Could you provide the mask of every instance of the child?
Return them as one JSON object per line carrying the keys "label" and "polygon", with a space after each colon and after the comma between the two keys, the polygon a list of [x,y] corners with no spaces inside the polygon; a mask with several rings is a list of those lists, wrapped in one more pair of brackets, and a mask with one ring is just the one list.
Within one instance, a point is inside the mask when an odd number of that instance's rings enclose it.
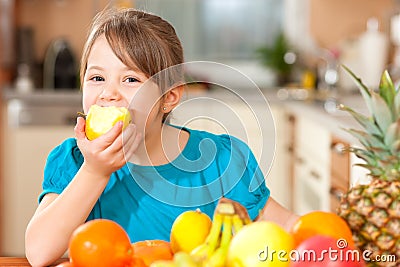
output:
{"label": "child", "polygon": [[[83,109],[86,114],[91,105],[129,107],[134,121],[123,131],[121,123],[117,123],[110,131],[95,140],[89,141],[85,135],[85,120],[78,117],[75,129],[75,138],[67,139],[50,153],[44,171],[43,191],[39,198],[40,203],[26,230],[26,254],[32,266],[43,266],[52,263],[64,254],[67,249],[70,235],[83,222],[97,218],[106,218],[114,220],[124,227],[133,242],[146,239],[160,239],[169,240],[170,229],[175,218],[184,211],[199,208],[212,217],[218,201],[231,199],[242,213],[248,213],[251,219],[266,219],[274,221],[288,229],[297,217],[282,207],[270,197],[263,176],[253,155],[247,145],[232,136],[213,134],[170,125],[166,121],[167,114],[179,103],[184,87],[176,83],[182,75],[180,65],[184,62],[182,47],[173,27],[160,17],[132,9],[103,11],[95,18],[83,51],[81,63],[81,75],[83,98]],[[174,70],[166,73],[176,77],[166,83],[161,79],[159,73],[169,68]],[[251,193],[249,187],[255,180],[257,186]]]}

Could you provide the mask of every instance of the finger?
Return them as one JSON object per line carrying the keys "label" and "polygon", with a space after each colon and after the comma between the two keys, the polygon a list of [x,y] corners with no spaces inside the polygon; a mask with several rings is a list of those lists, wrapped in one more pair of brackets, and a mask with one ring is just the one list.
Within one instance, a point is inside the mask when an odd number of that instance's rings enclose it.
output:
{"label": "finger", "polygon": [[240,218],[244,221],[250,221],[250,218],[248,213],[246,209],[244,207],[239,210],[237,212]]}
{"label": "finger", "polygon": [[122,131],[123,123],[122,121],[118,121],[110,130],[98,138],[96,139],[102,140],[100,141],[107,143],[105,144],[111,145],[120,135]]}
{"label": "finger", "polygon": [[[130,141],[131,136],[135,135],[136,131],[136,126],[132,124],[129,124],[123,131],[121,128],[120,132],[110,144],[106,147],[107,151],[114,152],[114,153],[119,152],[121,152],[128,141],[129,139]],[[110,131],[113,130],[112,128]]]}
{"label": "finger", "polygon": [[250,220],[250,218],[247,210],[244,206],[239,203],[235,202],[237,203],[234,204],[236,213],[237,213],[242,220],[246,221]]}
{"label": "finger", "polygon": [[123,144],[124,146],[128,141],[129,140],[136,135],[137,128],[135,124],[130,124],[123,130],[122,134],[122,138]]}
{"label": "finger", "polygon": [[78,117],[77,120],[77,122],[74,128],[75,135],[78,140],[83,139],[87,138],[86,137],[85,131],[85,127],[86,123],[84,118],[80,117]]}
{"label": "finger", "polygon": [[224,197],[221,197],[219,201],[219,202],[223,203],[230,202],[230,200]]}
{"label": "finger", "polygon": [[124,153],[129,150],[129,149],[133,144],[137,135],[137,131],[136,126],[137,125],[131,124],[127,126],[125,130],[123,130],[122,135],[117,138],[118,142],[122,137],[122,145],[118,151],[121,150],[123,150],[123,154]]}

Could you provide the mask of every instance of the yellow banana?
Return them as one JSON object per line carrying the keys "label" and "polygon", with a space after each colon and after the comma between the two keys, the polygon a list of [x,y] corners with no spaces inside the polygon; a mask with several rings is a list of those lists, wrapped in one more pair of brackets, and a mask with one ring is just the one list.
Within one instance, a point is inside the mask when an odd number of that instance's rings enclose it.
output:
{"label": "yellow banana", "polygon": [[245,224],[249,223],[241,218],[236,213],[232,203],[219,203],[214,214],[213,221],[210,231],[203,244],[200,245],[191,251],[190,255],[195,262],[203,267],[223,267],[225,264],[229,246],[232,238],[243,226]]}
{"label": "yellow banana", "polygon": [[230,242],[232,238],[232,230],[233,216],[229,215],[225,215],[223,218],[223,228],[222,232],[220,245],[218,249],[216,249],[214,253],[208,258],[204,264],[205,267],[223,267],[225,264],[228,250]]}
{"label": "yellow banana", "polygon": [[209,255],[209,245],[206,243],[204,243],[200,245],[193,249],[190,253],[191,256],[197,259],[204,259],[208,257]]}
{"label": "yellow banana", "polygon": [[244,224],[244,223],[241,218],[240,218],[238,214],[234,214],[236,215],[233,215],[232,219],[234,232],[235,234],[240,231]]}
{"label": "yellow banana", "polygon": [[232,236],[232,216],[224,216],[223,221],[223,227],[222,234],[221,238],[220,247],[224,247],[229,246]]}
{"label": "yellow banana", "polygon": [[198,267],[197,263],[196,262],[188,253],[181,251],[174,254],[174,258],[173,261],[175,265],[173,266],[178,267]]}
{"label": "yellow banana", "polygon": [[221,229],[223,221],[223,215],[219,213],[215,213],[213,217],[213,221],[209,234],[206,238],[205,243],[207,243],[211,245],[212,246],[216,247],[221,231]]}
{"label": "yellow banana", "polygon": [[229,246],[223,246],[225,247],[220,247],[212,254],[210,258],[209,258],[203,263],[203,267],[224,267],[225,265],[227,255]]}
{"label": "yellow banana", "polygon": [[221,230],[222,225],[223,221],[223,215],[219,214],[220,213],[215,213],[213,219],[212,225],[209,233],[204,243],[192,250],[190,254],[197,260],[203,260],[206,258],[210,257],[217,247],[218,247]]}

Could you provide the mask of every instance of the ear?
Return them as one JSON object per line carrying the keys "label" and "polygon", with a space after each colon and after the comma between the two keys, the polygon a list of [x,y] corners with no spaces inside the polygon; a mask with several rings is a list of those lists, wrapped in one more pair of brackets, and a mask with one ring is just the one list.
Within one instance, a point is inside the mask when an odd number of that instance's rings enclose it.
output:
{"label": "ear", "polygon": [[164,95],[162,99],[161,109],[163,113],[168,113],[172,111],[179,103],[181,98],[184,91],[184,85],[180,85],[168,90]]}

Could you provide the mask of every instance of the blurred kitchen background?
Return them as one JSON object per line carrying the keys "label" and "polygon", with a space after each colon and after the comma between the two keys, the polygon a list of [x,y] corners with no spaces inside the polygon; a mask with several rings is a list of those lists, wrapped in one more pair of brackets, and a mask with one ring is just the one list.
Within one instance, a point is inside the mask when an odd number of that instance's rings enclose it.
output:
{"label": "blurred kitchen background", "polygon": [[[266,150],[275,146],[274,164],[272,168],[261,163],[273,196],[282,204],[298,213],[303,213],[314,209],[335,210],[341,195],[361,174],[351,167],[357,160],[347,153],[343,153],[341,148],[358,144],[339,129],[344,125],[354,126],[352,120],[335,109],[337,103],[341,102],[364,109],[357,90],[345,72],[340,68],[340,64],[346,64],[372,88],[377,88],[381,72],[386,68],[397,83],[400,79],[400,1],[390,0],[142,0],[0,0],[0,171],[0,256],[22,256],[24,252],[24,230],[37,205],[37,197],[40,192],[44,165],[48,152],[65,138],[72,136],[77,111],[81,111],[81,99],[78,73],[80,56],[90,22],[96,13],[108,6],[131,6],[158,14],[172,23],[183,43],[186,61],[201,60],[213,61],[226,64],[242,72],[254,81],[269,102],[276,129],[261,129],[272,136],[270,142],[256,133],[259,129],[247,128],[254,141],[251,145],[259,159]],[[253,94],[241,76],[224,75],[218,68],[193,68],[188,70],[188,76],[205,81],[217,76],[242,88],[244,95]],[[198,86],[190,86],[188,95],[204,95],[223,99],[224,95],[208,83],[199,83]],[[183,109],[176,113],[196,116],[211,109],[199,103],[195,108]],[[217,132],[221,130],[216,122],[198,121],[191,126]],[[248,110],[237,101],[229,99],[239,110],[243,110],[243,121],[248,121]],[[265,107],[254,98],[250,106]]]}

